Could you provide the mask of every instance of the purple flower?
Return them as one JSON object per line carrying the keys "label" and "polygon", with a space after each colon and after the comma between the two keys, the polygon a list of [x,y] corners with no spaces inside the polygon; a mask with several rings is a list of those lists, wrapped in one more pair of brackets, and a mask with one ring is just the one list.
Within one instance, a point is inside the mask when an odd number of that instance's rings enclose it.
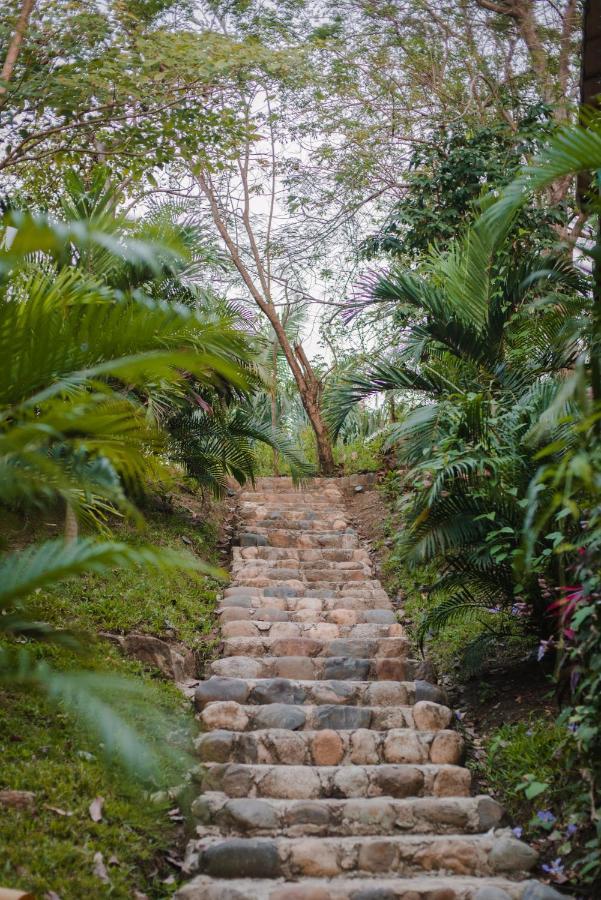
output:
{"label": "purple flower", "polygon": [[518,839],[522,837],[523,832],[523,828],[519,826],[516,826],[511,829],[514,836]]}
{"label": "purple flower", "polygon": [[463,718],[463,714],[460,710],[456,710],[455,712],[455,716],[457,720],[461,721]]}
{"label": "purple flower", "polygon": [[567,727],[569,731],[573,734],[574,734],[578,731],[578,727],[579,727],[577,723],[569,723]]}
{"label": "purple flower", "polygon": [[556,820],[556,818],[552,812],[548,810],[539,810],[536,815],[539,820],[545,824],[553,824]]}
{"label": "purple flower", "polygon": [[542,867],[543,871],[553,876],[563,875],[564,870],[564,866],[562,863],[561,858],[557,858],[550,863],[552,864],[543,864]]}
{"label": "purple flower", "polygon": [[567,827],[566,832],[567,836],[572,836],[578,831],[578,827],[579,826],[574,823],[570,823]]}
{"label": "purple flower", "polygon": [[550,649],[554,646],[554,642],[553,638],[546,640],[541,640],[538,650],[537,654],[537,658],[539,662],[541,661],[549,649]]}
{"label": "purple flower", "polygon": [[532,736],[533,732],[532,729],[529,729],[525,732],[526,736]]}

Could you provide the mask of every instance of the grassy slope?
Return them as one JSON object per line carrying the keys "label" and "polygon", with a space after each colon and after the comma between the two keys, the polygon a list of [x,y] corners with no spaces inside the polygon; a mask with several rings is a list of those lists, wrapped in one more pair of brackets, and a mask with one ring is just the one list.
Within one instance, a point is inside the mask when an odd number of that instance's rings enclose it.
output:
{"label": "grassy slope", "polygon": [[[0,887],[28,888],[41,897],[50,890],[63,900],[79,900],[83,897],[135,898],[135,890],[152,898],[169,897],[178,871],[165,857],[177,854],[182,827],[167,814],[178,801],[151,802],[150,794],[165,786],[181,784],[189,761],[184,755],[195,722],[178,689],[124,658],[104,640],[91,644],[86,666],[133,678],[150,692],[144,702],[168,716],[168,741],[176,746],[174,757],[151,782],[136,782],[113,763],[106,766],[98,742],[46,699],[26,691],[0,690],[0,787],[35,792],[35,813],[2,808],[0,818]],[[116,570],[107,577],[86,576],[37,597],[40,616],[58,625],[67,625],[92,633],[105,630],[142,631],[183,641],[209,653],[217,584],[208,580],[198,583],[188,578]],[[194,551],[207,561],[213,558],[216,528],[193,521],[181,508],[172,514],[150,514],[146,531],[140,535],[123,524],[115,529],[120,538],[137,542],[141,540]],[[103,821],[94,823],[87,809],[97,795],[105,798]],[[46,654],[67,669],[81,663],[63,651],[47,650]],[[107,883],[93,869],[99,852],[108,870]],[[159,745],[165,741],[165,732],[149,739]],[[143,709],[133,717],[144,719]]]}

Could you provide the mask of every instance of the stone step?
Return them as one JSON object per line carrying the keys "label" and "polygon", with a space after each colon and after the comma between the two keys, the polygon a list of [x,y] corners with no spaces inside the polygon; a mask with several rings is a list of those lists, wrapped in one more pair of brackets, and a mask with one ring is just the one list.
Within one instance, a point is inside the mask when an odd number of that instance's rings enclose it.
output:
{"label": "stone step", "polygon": [[368,561],[360,560],[344,560],[340,561],[328,560],[302,560],[292,557],[284,557],[276,559],[264,559],[258,558],[233,561],[232,572],[234,576],[247,570],[263,574],[268,573],[280,574],[284,571],[296,571],[305,575],[312,572],[319,573],[322,578],[331,575],[339,575],[346,572],[359,572],[370,575],[373,581],[372,568]]}
{"label": "stone step", "polygon": [[393,681],[346,681],[342,680],[314,681],[293,680],[284,678],[253,679],[212,676],[198,685],[195,694],[195,706],[200,712],[211,701],[232,701],[247,705],[263,705],[275,703],[321,705],[377,706],[382,707],[411,706],[419,702],[428,701],[444,705],[445,695],[443,689],[424,681],[399,682]]}
{"label": "stone step", "polygon": [[502,878],[483,878],[460,876],[431,876],[421,875],[410,878],[313,878],[290,882],[279,879],[263,880],[246,878],[221,879],[200,875],[178,890],[174,896],[174,900],[561,900],[562,895],[546,885],[543,892],[538,891],[542,886],[535,881],[517,882]]}
{"label": "stone step", "polygon": [[237,593],[224,596],[220,602],[218,614],[229,608],[254,610],[275,609],[295,613],[311,611],[316,614],[335,612],[343,610],[349,610],[354,612],[379,611],[392,611],[393,607],[389,600],[384,601],[379,596],[365,597],[360,597],[352,595],[327,597],[318,597],[269,594],[259,595],[252,593]]}
{"label": "stone step", "polygon": [[232,555],[234,561],[245,560],[268,560],[295,559],[304,562],[317,562],[321,560],[344,561],[358,561],[369,563],[370,559],[369,553],[362,549],[341,549],[327,548],[313,549],[254,547],[234,547]]}
{"label": "stone step", "polygon": [[489,796],[409,799],[379,798],[294,800],[258,799],[231,799],[219,792],[206,792],[192,803],[192,813],[204,832],[256,835],[284,835],[294,837],[302,835],[359,835],[423,833],[448,834],[462,830],[468,833],[483,833],[499,825],[503,815],[503,808]]}
{"label": "stone step", "polygon": [[448,729],[452,718],[451,710],[446,706],[422,700],[412,706],[360,706],[333,704],[312,705],[304,704],[291,704],[279,702],[268,704],[242,704],[232,700],[210,702],[204,706],[200,718],[205,727],[211,729],[225,729],[235,731],[251,731],[259,729],[298,730],[337,729],[372,729],[377,732],[393,729],[415,729],[426,732],[436,732]]}
{"label": "stone step", "polygon": [[307,681],[313,680],[392,681],[410,681],[420,669],[421,665],[419,661],[407,658],[400,659],[383,657],[376,659],[368,658],[364,659],[345,657],[323,657],[313,658],[305,656],[275,657],[257,657],[253,658],[244,655],[227,657],[213,661],[209,667],[212,674],[235,678],[265,679],[272,678],[283,678]]}
{"label": "stone step", "polygon": [[[270,723],[277,720],[278,704],[250,708],[257,711],[252,730],[250,720],[245,730],[241,726],[245,723],[238,710],[229,717],[236,730],[227,730],[227,710],[213,710],[214,704],[209,704],[203,714],[203,722],[208,727],[221,729],[201,734],[195,741],[196,755],[204,762],[227,762],[290,765],[376,765],[380,763],[404,763],[413,764],[440,763],[458,765],[462,761],[464,749],[462,737],[455,731],[422,732],[409,728],[390,728],[386,730],[368,730],[375,726],[354,727],[348,730],[332,729],[318,721],[316,730],[290,731],[286,725],[286,713],[282,716],[283,724],[281,728]],[[334,707],[338,712],[357,709],[352,707]],[[266,727],[260,728],[264,718]],[[223,720],[223,725],[213,724]],[[317,707],[319,711],[329,707]]]}
{"label": "stone step", "polygon": [[272,606],[293,611],[304,609],[311,609],[317,612],[347,609],[362,611],[374,609],[382,609],[389,610],[393,608],[391,602],[381,589],[355,585],[343,591],[334,588],[322,589],[307,586],[298,582],[288,584],[278,584],[255,587],[242,586],[238,585],[225,589],[221,603],[221,607],[237,605],[248,608],[258,608],[262,606]]}
{"label": "stone step", "polygon": [[377,875],[382,877],[422,875],[426,869],[430,874],[486,876],[514,876],[528,872],[537,863],[538,853],[506,832],[497,836],[493,833],[465,835],[430,835],[420,834],[387,836],[313,837],[290,838],[286,837],[224,838],[209,836],[197,842],[194,854],[187,857],[188,869],[203,872],[217,878],[245,877],[264,878],[333,877],[356,874],[366,877]]}
{"label": "stone step", "polygon": [[399,623],[391,624],[377,624],[369,623],[353,625],[339,625],[331,623],[317,622],[273,622],[262,619],[256,619],[252,621],[235,621],[221,624],[221,636],[225,639],[237,637],[253,637],[268,636],[273,639],[278,638],[296,638],[303,637],[320,640],[329,640],[341,638],[360,639],[376,639],[396,636],[401,637],[405,635],[405,630]]}
{"label": "stone step", "polygon": [[324,515],[317,518],[295,518],[291,516],[267,517],[257,517],[241,522],[238,532],[241,537],[248,533],[268,534],[273,530],[284,530],[292,532],[352,532],[346,520],[337,516],[329,516]]}
{"label": "stone step", "polygon": [[334,531],[307,531],[300,532],[295,530],[279,529],[270,529],[269,534],[262,532],[246,531],[239,533],[238,541],[241,547],[263,546],[284,548],[289,547],[300,549],[323,548],[332,548],[341,549],[358,548],[358,537],[356,531],[348,530],[342,533]]}
{"label": "stone step", "polygon": [[266,797],[286,799],[347,798],[372,797],[414,798],[427,796],[448,797],[465,797],[470,795],[471,775],[468,769],[454,765],[442,764],[388,764],[356,766],[309,766],[224,763],[205,763],[192,773],[203,791],[220,791],[231,797]]}
{"label": "stone step", "polygon": [[224,657],[244,655],[253,658],[262,656],[293,657],[305,656],[310,658],[327,657],[346,657],[354,659],[405,658],[410,651],[410,642],[405,637],[390,637],[370,639],[339,638],[335,639],[316,639],[305,637],[293,638],[237,637],[224,640],[222,653]]}
{"label": "stone step", "polygon": [[314,624],[321,622],[347,626],[363,624],[372,624],[387,625],[398,624],[397,616],[393,610],[353,610],[339,609],[328,611],[316,611],[312,609],[299,609],[295,611],[282,610],[275,607],[267,606],[260,609],[233,606],[223,609],[218,613],[222,623],[241,621],[296,622],[309,622]]}
{"label": "stone step", "polygon": [[255,584],[259,586],[269,586],[270,582],[280,582],[299,581],[306,585],[312,585],[316,582],[325,587],[333,584],[342,585],[359,583],[377,588],[382,587],[373,577],[371,572],[362,567],[358,569],[350,570],[320,569],[309,568],[304,570],[297,568],[263,568],[250,565],[244,567],[241,574],[236,575],[236,583],[242,586]]}

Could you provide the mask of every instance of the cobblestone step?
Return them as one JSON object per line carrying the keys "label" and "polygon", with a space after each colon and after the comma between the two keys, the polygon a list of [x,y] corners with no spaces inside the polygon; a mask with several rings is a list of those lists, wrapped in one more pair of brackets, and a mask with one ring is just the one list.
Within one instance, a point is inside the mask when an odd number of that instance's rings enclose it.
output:
{"label": "cobblestone step", "polygon": [[311,766],[214,763],[201,766],[197,774],[202,790],[220,791],[231,797],[269,797],[285,799],[313,799],[323,797],[395,797],[399,798],[432,796],[443,797],[470,796],[471,773],[463,767],[443,764],[397,764],[353,766]]}
{"label": "cobblestone step", "polygon": [[315,624],[322,622],[349,626],[359,624],[397,624],[397,614],[392,610],[379,609],[373,610],[352,610],[338,609],[327,611],[318,611],[311,609],[283,610],[273,606],[266,606],[259,608],[248,608],[235,606],[221,609],[219,615],[222,623],[241,621],[293,622]]}
{"label": "cobblestone step", "polygon": [[364,681],[372,680],[393,681],[405,681],[414,678],[421,667],[419,661],[408,658],[380,658],[320,657],[296,656],[268,657],[229,656],[215,661],[210,665],[210,672],[215,675],[239,678],[284,678],[296,680],[341,680]]}
{"label": "cobblestone step", "polygon": [[382,877],[420,875],[425,871],[441,875],[510,876],[527,873],[536,864],[537,854],[530,847],[514,838],[510,832],[501,837],[489,834],[453,835],[394,835],[390,836],[273,838],[266,837],[225,839],[210,837],[198,841],[188,857],[188,868],[220,878],[229,878],[241,875],[257,878],[333,877],[354,875]]}
{"label": "cobblestone step", "polygon": [[197,829],[186,854],[185,871],[202,873],[176,892],[176,900],[476,900],[556,900],[553,888],[527,880],[526,872],[536,864],[536,853],[502,826],[502,808],[488,796],[471,797],[471,772],[461,765],[464,747],[442,690],[420,678],[424,666],[410,657],[410,644],[349,520],[337,479],[318,479],[298,491],[289,479],[258,479],[256,489],[240,492],[238,544],[233,550],[232,583],[223,593],[218,612],[222,629],[221,657],[209,665],[210,676],[195,689],[195,704],[203,730],[195,742],[198,763],[191,776],[200,793],[191,806]]}
{"label": "cobblestone step", "polygon": [[562,895],[551,888],[546,888],[545,893],[533,892],[541,885],[532,881],[519,883],[501,878],[448,877],[420,875],[410,878],[351,879],[347,878],[329,879],[312,878],[290,883],[282,879],[272,880],[237,879],[227,880],[215,879],[203,875],[196,878],[176,893],[175,900],[561,900]]}
{"label": "cobblestone step", "polygon": [[412,734],[422,731],[434,732],[448,729],[452,716],[451,710],[446,706],[422,700],[413,706],[381,706],[326,704],[319,705],[276,703],[261,705],[241,704],[235,701],[214,701],[205,705],[200,717],[201,721],[207,728],[237,731],[249,731],[268,728],[290,729],[290,731],[324,729],[346,730],[359,728],[380,731],[392,729],[415,729]]}
{"label": "cobblestone step", "polygon": [[482,833],[499,826],[503,813],[502,807],[488,796],[445,798],[398,799],[382,797],[377,798],[296,800],[256,799],[232,799],[219,792],[207,792],[195,800],[192,806],[192,812],[203,833],[231,833],[243,835],[284,835],[296,837],[303,835],[358,835],[423,833],[450,834],[460,831],[467,833]]}
{"label": "cobblestone step", "polygon": [[[270,720],[277,720],[279,712],[277,705],[254,707],[258,712],[251,723],[245,729],[229,730],[213,730],[197,738],[195,742],[196,754],[204,762],[229,762],[288,765],[374,765],[381,763],[403,763],[420,764],[431,763],[459,764],[463,757],[463,741],[456,731],[420,732],[409,728],[391,728],[373,731],[371,725],[350,730],[333,729],[325,726],[319,730],[306,729],[293,731],[273,725]],[[203,716],[203,723],[213,728],[212,705],[208,705]],[[355,708],[335,707],[339,711]],[[370,711],[373,719],[375,713],[368,708],[358,708]],[[260,729],[263,719],[268,727]],[[328,710],[326,706],[317,710]]]}
{"label": "cobblestone step", "polygon": [[422,701],[429,701],[444,704],[445,696],[441,688],[424,681],[347,681],[343,680],[309,681],[275,678],[271,679],[233,678],[213,676],[197,686],[195,697],[196,708],[200,711],[209,703],[215,701],[233,701],[244,704],[264,704],[281,703],[317,705],[339,705],[388,707],[409,706]]}
{"label": "cobblestone step", "polygon": [[237,637],[256,637],[267,636],[272,639],[305,637],[310,639],[325,640],[332,640],[340,638],[359,640],[366,639],[370,640],[388,637],[402,637],[406,634],[403,626],[398,623],[390,624],[383,624],[365,623],[354,625],[339,625],[331,623],[299,622],[273,622],[263,619],[256,619],[252,621],[234,621],[222,624],[221,631],[222,637],[226,639]]}

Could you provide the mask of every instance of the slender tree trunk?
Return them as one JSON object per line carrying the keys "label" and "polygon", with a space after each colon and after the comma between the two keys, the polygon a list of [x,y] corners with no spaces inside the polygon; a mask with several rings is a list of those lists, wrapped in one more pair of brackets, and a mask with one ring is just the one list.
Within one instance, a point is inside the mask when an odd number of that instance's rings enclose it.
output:
{"label": "slender tree trunk", "polygon": [[[271,397],[271,420],[272,428],[275,429],[277,425],[277,346],[274,340],[272,347],[272,374]],[[277,449],[273,447],[273,472],[274,476],[279,476],[279,457]]]}
{"label": "slender tree trunk", "polygon": [[227,226],[209,177],[197,172],[196,178],[200,188],[208,200],[213,220],[234,264],[254,301],[264,314],[270,323],[297,385],[303,406],[308,416],[315,435],[320,473],[328,476],[334,472],[334,461],[330,434],[320,406],[322,387],[300,344],[293,348],[283,325],[272,302],[265,284],[265,278],[248,218],[248,213],[245,213],[245,223],[251,242],[252,250],[259,273],[260,288],[257,284],[243,260],[238,246]]}
{"label": "slender tree trunk", "polygon": [[70,502],[66,500],[64,527],[64,535],[66,542],[70,543],[78,539],[79,530],[78,521],[74,510]]}
{"label": "slender tree trunk", "polygon": [[7,52],[0,75],[0,81],[4,83],[0,85],[0,97],[7,92],[7,84],[11,79],[19,54],[33,8],[35,4],[35,0],[23,0],[22,6],[13,36],[9,44]]}

